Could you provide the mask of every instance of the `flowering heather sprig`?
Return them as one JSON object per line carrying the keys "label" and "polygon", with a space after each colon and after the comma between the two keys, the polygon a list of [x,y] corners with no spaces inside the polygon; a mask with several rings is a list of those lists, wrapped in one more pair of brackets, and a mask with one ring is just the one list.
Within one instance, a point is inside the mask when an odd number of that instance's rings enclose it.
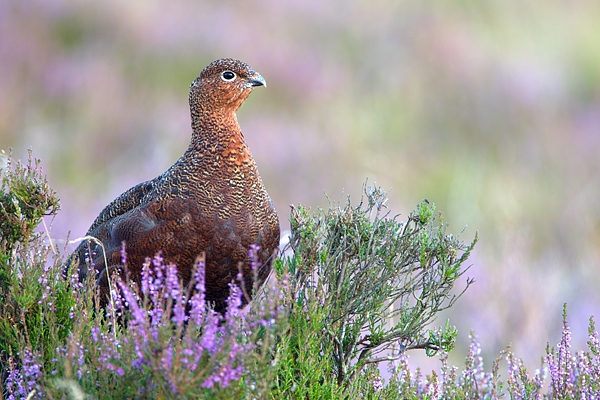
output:
{"label": "flowering heather sprig", "polygon": [[5,382],[7,393],[9,393],[8,399],[15,399],[21,397],[25,397],[29,394],[24,384],[20,369],[15,366],[14,359],[10,356],[9,361],[9,366],[8,375]]}
{"label": "flowering heather sprig", "polygon": [[217,366],[215,370],[201,385],[202,387],[211,388],[218,384],[222,387],[227,387],[233,381],[240,379],[244,370],[243,362],[243,358],[239,358],[239,354],[246,353],[246,355],[251,348],[247,346],[244,346],[234,342],[230,350],[230,354],[229,359],[224,362],[221,366]]}
{"label": "flowering heather sprig", "polygon": [[507,364],[508,377],[507,380],[507,389],[513,399],[540,399],[542,398],[540,393],[543,386],[544,376],[544,369],[537,370],[533,380],[530,377],[521,359],[516,357],[511,351],[505,351],[505,357]]}
{"label": "flowering heather sprig", "polygon": [[[71,295],[73,295],[77,301],[77,303],[83,303],[82,295],[84,286],[84,284],[79,278],[79,274],[77,270],[71,272],[69,278],[69,286],[71,290]],[[95,275],[95,271],[91,272],[96,276]]]}
{"label": "flowering heather sprig", "polygon": [[260,261],[259,256],[260,246],[259,246],[255,244],[251,244],[249,248],[248,254],[250,259],[251,268],[253,272],[258,272],[262,265]]}
{"label": "flowering heather sprig", "polygon": [[127,255],[125,242],[123,242],[121,248],[120,252],[121,260],[121,264],[123,265],[127,265]]}
{"label": "flowering heather sprig", "polygon": [[[250,321],[250,328],[255,329],[260,326],[265,327],[274,325],[276,321],[286,314],[286,297],[290,292],[290,280],[289,273],[286,273],[277,281],[278,285],[266,284],[262,286],[262,292],[255,294],[259,297],[253,303],[253,310],[257,316]],[[252,272],[256,275],[262,266],[259,257],[260,246],[252,244],[248,253]]]}
{"label": "flowering heather sprig", "polygon": [[600,391],[600,344],[597,330],[596,332],[594,317],[590,317],[588,331],[589,337],[588,346],[590,350],[586,358],[586,369],[589,373],[589,385],[596,388]]}
{"label": "flowering heather sprig", "polygon": [[6,399],[11,400],[22,398],[32,398],[32,392],[37,398],[42,398],[42,394],[39,380],[41,380],[43,368],[41,362],[41,357],[37,352],[33,352],[29,349],[25,349],[21,357],[21,368],[19,369],[11,356],[9,360],[8,376],[5,383],[7,391],[9,395]]}
{"label": "flowering heather sprig", "polygon": [[481,356],[481,347],[474,334],[471,332],[469,336],[470,340],[470,343],[465,363],[466,368],[463,370],[461,378],[466,384],[465,386],[473,386],[477,387],[479,382],[484,381],[486,377],[483,368],[483,359]]}
{"label": "flowering heather sprig", "polygon": [[548,366],[550,381],[548,393],[548,398],[567,398],[600,399],[600,358],[598,352],[598,336],[593,317],[590,318],[588,333],[589,331],[588,351],[580,351],[573,355],[570,351],[571,332],[566,319],[566,304],[563,313],[563,330],[560,343],[558,345],[558,351],[547,346],[545,361]]}
{"label": "flowering heather sprig", "polygon": [[189,317],[190,319],[190,323],[200,327],[206,312],[205,292],[204,267],[204,258],[199,258],[196,262],[194,269],[194,272],[192,280],[193,286],[193,293],[188,303],[190,307]]}
{"label": "flowering heather sprig", "polygon": [[42,296],[38,303],[38,304],[47,307],[48,312],[55,312],[56,310],[53,300],[52,286],[48,282],[53,279],[50,275],[51,270],[53,269],[53,265],[48,263],[44,267],[42,274],[38,280],[38,282],[42,287]]}
{"label": "flowering heather sprig", "polygon": [[230,282],[230,296],[226,299],[227,309],[225,316],[225,319],[230,327],[234,327],[230,324],[233,324],[239,321],[241,315],[242,297],[242,292],[238,285]]}
{"label": "flowering heather sprig", "polygon": [[[472,331],[469,335],[470,341],[468,353],[465,359],[465,368],[459,376],[456,367],[449,368],[447,362],[447,354],[441,356],[443,366],[442,371],[443,386],[441,392],[441,398],[455,398],[458,392],[469,398],[493,398],[496,394],[496,376],[494,372],[490,373],[485,372],[483,359],[481,355],[481,346],[475,334]],[[497,370],[493,367],[493,371]]]}
{"label": "flowering heather sprig", "polygon": [[287,289],[289,284],[289,280],[284,279],[278,282],[278,285],[264,285],[262,295],[257,301],[254,301],[252,307],[257,317],[251,319],[249,322],[249,326],[251,329],[255,329],[259,327],[266,327],[275,325],[277,321],[287,314],[287,310],[285,302],[286,293],[290,293]]}
{"label": "flowering heather sprig", "polygon": [[594,357],[595,364],[597,364],[600,368],[600,342],[598,338],[598,333],[595,329],[595,321],[593,316],[590,317],[588,330],[589,337],[588,346],[591,352]]}
{"label": "flowering heather sprig", "polygon": [[397,388],[398,394],[407,397],[418,395],[420,398],[426,395],[430,398],[439,398],[440,388],[440,383],[435,373],[430,376],[423,377],[419,368],[413,373],[410,369],[408,362],[409,355],[404,354],[388,364],[388,370],[391,376],[390,379]]}
{"label": "flowering heather sprig", "polygon": [[440,355],[441,367],[441,382],[443,386],[443,392],[449,394],[456,394],[452,392],[458,380],[457,376],[458,368],[455,366],[450,366],[448,362],[448,353],[443,351]]}
{"label": "flowering heather sprig", "polygon": [[121,299],[117,299],[118,303],[129,308],[120,311],[129,311],[126,313],[132,317],[128,322],[130,329],[137,330],[139,334],[144,335],[148,325],[148,312],[139,303],[132,289],[124,282],[119,279],[117,283],[120,293],[115,291],[115,297],[122,297]]}
{"label": "flowering heather sprig", "polygon": [[563,329],[557,353],[553,348],[551,352],[547,346],[547,353],[545,360],[548,365],[551,382],[550,393],[556,395],[573,395],[574,382],[575,378],[573,368],[573,363],[572,356],[570,352],[570,346],[571,334],[570,329],[566,320],[566,307],[563,313]]}
{"label": "flowering heather sprig", "polygon": [[389,362],[388,367],[388,371],[395,382],[401,387],[406,386],[410,386],[412,383],[412,374],[408,365],[408,355],[403,355],[395,360]]}
{"label": "flowering heather sprig", "polygon": [[151,264],[145,265],[143,268],[149,269],[149,274],[147,275],[148,281],[147,285],[149,289],[147,293],[142,290],[142,295],[148,298],[152,306],[148,311],[152,320],[151,325],[155,327],[159,325],[162,321],[163,314],[165,310],[161,306],[163,303],[163,291],[165,287],[164,281],[165,277],[164,273],[165,269],[162,256],[159,254],[152,259]]}

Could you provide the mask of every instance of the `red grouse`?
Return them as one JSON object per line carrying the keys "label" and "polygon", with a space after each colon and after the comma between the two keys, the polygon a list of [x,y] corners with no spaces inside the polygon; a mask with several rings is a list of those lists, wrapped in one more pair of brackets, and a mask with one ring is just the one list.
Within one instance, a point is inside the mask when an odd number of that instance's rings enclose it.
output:
{"label": "red grouse", "polygon": [[105,265],[103,250],[99,244],[83,241],[73,254],[79,262],[80,277],[84,277],[92,261],[98,274],[98,283],[106,294],[106,272],[121,266],[121,245],[125,241],[129,276],[139,282],[143,261],[161,250],[165,261],[177,264],[183,283],[189,282],[196,258],[204,252],[206,259],[206,300],[215,304],[215,310],[222,312],[226,309],[225,301],[229,294],[229,283],[235,280],[240,268],[247,288],[254,281],[247,250],[253,244],[261,247],[258,255],[262,266],[258,272],[259,284],[263,283],[269,274],[280,236],[279,221],[273,204],[259,175],[255,162],[245,141],[236,117],[236,112],[256,86],[266,86],[265,79],[248,65],[235,59],[225,58],[210,63],[191,84],[189,98],[192,132],[190,145],[181,158],[160,176],[132,187],[106,206],[86,233],[102,242],[108,263]]}

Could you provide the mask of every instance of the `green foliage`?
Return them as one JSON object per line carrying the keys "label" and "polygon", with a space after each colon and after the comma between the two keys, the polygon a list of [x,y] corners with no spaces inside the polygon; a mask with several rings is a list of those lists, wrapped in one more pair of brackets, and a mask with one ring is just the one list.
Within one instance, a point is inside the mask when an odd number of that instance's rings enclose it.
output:
{"label": "green foliage", "polygon": [[13,167],[10,158],[7,168],[1,171],[0,215],[0,364],[6,362],[7,356],[23,346],[42,349],[44,361],[48,362],[53,355],[55,341],[64,340],[71,328],[69,315],[75,303],[67,282],[60,278],[60,269],[62,265],[59,254],[55,252],[54,260],[50,260],[51,247],[43,244],[44,234],[33,232],[45,215],[55,215],[60,206],[56,193],[51,189],[43,175],[39,160],[33,160],[29,150],[29,159],[26,167],[19,162]]}
{"label": "green foliage", "polygon": [[[349,200],[342,206],[330,206],[329,211],[319,210],[313,215],[308,208],[299,206],[292,209],[291,221],[292,235],[290,244],[295,253],[284,265],[291,275],[290,295],[293,299],[290,319],[313,319],[314,334],[320,342],[318,354],[332,363],[325,366],[331,368],[338,385],[348,394],[353,393],[355,380],[368,365],[396,359],[409,349],[425,349],[430,356],[441,350],[448,351],[453,348],[457,334],[455,329],[448,324],[441,329],[429,330],[425,329],[435,318],[438,312],[452,306],[460,294],[450,294],[455,282],[467,270],[462,268],[476,241],[466,245],[453,236],[446,234],[440,215],[436,217],[434,205],[424,200],[404,224],[385,213],[386,193],[380,189],[370,187],[364,189],[364,197],[356,207]],[[316,304],[315,313],[309,306]],[[467,287],[473,282],[467,279]]]}
{"label": "green foliage", "polygon": [[29,158],[27,166],[23,166],[19,161],[13,171],[10,160],[6,171],[2,171],[1,180],[0,203],[0,250],[4,253],[9,252],[18,245],[26,246],[32,237],[33,231],[39,224],[44,215],[55,215],[60,208],[59,200],[43,175],[39,160],[33,160],[31,150],[29,150]]}
{"label": "green foliage", "polygon": [[341,391],[336,381],[332,378],[334,374],[334,362],[328,355],[333,353],[333,343],[325,343],[320,333],[327,329],[327,314],[319,303],[312,298],[300,299],[295,310],[289,314],[289,331],[280,337],[274,354],[277,365],[277,373],[271,393],[272,398],[303,398],[328,399],[339,398]]}

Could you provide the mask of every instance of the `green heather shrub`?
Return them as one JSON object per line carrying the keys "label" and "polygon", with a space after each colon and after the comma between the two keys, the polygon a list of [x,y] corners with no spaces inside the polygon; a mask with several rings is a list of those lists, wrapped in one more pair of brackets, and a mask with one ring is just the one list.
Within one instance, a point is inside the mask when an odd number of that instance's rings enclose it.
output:
{"label": "green heather shrub", "polygon": [[10,266],[14,266],[19,250],[27,250],[40,237],[32,232],[39,224],[44,215],[55,215],[60,208],[60,204],[55,192],[51,188],[43,175],[39,160],[33,160],[30,149],[28,163],[25,167],[20,161],[13,167],[10,157],[5,168],[0,170],[0,283],[0,287],[6,292],[10,273]]}
{"label": "green heather shrub", "polygon": [[44,242],[45,234],[33,231],[46,215],[55,215],[60,207],[59,201],[43,175],[39,160],[34,160],[30,150],[27,166],[18,162],[14,166],[10,159],[6,168],[0,171],[1,186],[0,197],[0,363],[6,363],[7,355],[19,351],[22,343],[27,343],[29,347],[39,349],[48,360],[52,352],[52,344],[65,338],[71,327],[69,313],[74,304],[68,293],[68,283],[58,278],[62,264],[60,256],[52,246]]}
{"label": "green heather shrub", "polygon": [[[386,193],[379,188],[365,187],[363,199],[354,207],[349,198],[344,205],[331,205],[327,211],[321,209],[312,215],[308,208],[299,206],[292,209],[291,220],[292,234],[290,244],[294,252],[292,257],[279,264],[290,274],[289,309],[292,326],[309,325],[298,333],[307,335],[303,340],[296,336],[289,339],[289,346],[298,346],[298,357],[308,357],[302,350],[309,346],[316,355],[323,354],[318,363],[329,377],[333,375],[342,392],[353,397],[358,394],[354,385],[357,378],[367,366],[399,358],[406,350],[423,349],[430,355],[453,348],[456,337],[456,329],[448,324],[438,329],[427,329],[439,311],[450,307],[462,293],[456,295],[451,293],[454,283],[467,271],[463,266],[476,241],[466,245],[455,237],[446,233],[440,214],[436,214],[434,205],[424,200],[405,222],[400,222],[385,211]],[[293,376],[304,378],[304,374],[298,373],[283,380],[296,387],[306,384]],[[467,279],[467,287],[473,282]]]}
{"label": "green heather shrub", "polygon": [[[434,205],[424,200],[403,222],[385,211],[386,194],[379,188],[365,187],[362,200],[354,206],[349,199],[343,204],[331,204],[328,210],[293,207],[290,220],[292,231],[288,251],[282,253],[267,284],[256,290],[255,300],[245,309],[241,309],[241,291],[232,284],[227,313],[219,316],[204,300],[204,262],[199,257],[191,284],[184,288],[177,275],[177,266],[165,263],[159,253],[145,263],[140,287],[115,275],[111,282],[111,301],[107,309],[99,309],[92,273],[86,282],[79,282],[77,271],[65,270],[66,249],[55,249],[46,232],[34,232],[44,215],[55,215],[59,202],[44,178],[38,162],[31,159],[26,167],[18,163],[2,172],[0,294],[0,399],[82,398],[315,399],[499,399],[597,399],[600,395],[600,347],[593,317],[590,321],[588,351],[572,352],[565,305],[561,341],[556,348],[548,346],[541,367],[530,375],[519,358],[507,349],[492,364],[491,372],[486,372],[477,337],[473,334],[463,368],[448,365],[448,353],[453,348],[458,332],[447,322],[439,327],[430,328],[438,312],[451,306],[473,282],[467,278],[462,289],[452,289],[468,268],[464,266],[477,238],[467,245],[448,233]],[[410,368],[408,350],[421,350],[440,359],[440,369],[425,375]],[[255,269],[259,268],[255,247],[248,250]],[[505,378],[499,371],[503,362],[507,365]],[[380,371],[386,367],[389,373],[384,380]]]}

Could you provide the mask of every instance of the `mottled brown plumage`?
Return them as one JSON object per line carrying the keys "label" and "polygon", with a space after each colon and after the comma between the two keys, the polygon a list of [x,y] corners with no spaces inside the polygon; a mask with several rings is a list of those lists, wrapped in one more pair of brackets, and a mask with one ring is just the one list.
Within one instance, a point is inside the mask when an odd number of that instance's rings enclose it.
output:
{"label": "mottled brown plumage", "polygon": [[[235,281],[241,264],[246,287],[253,279],[247,252],[252,243],[261,247],[259,258],[263,265],[258,274],[259,282],[264,282],[270,270],[280,235],[278,218],[272,202],[267,193],[239,126],[235,113],[256,86],[266,85],[264,79],[246,64],[235,59],[221,59],[209,64],[191,84],[189,99],[192,124],[192,138],[189,146],[181,158],[160,176],[131,188],[108,205],[99,215],[86,233],[100,240],[104,246],[109,269],[121,265],[120,247],[123,241],[126,245],[128,269],[131,277],[139,281],[142,262],[160,250],[166,262],[176,263],[185,283],[190,279],[195,259],[203,252],[206,256],[206,299],[215,303],[216,311],[223,311],[229,291],[228,283]],[[87,263],[92,259],[101,277],[105,267],[101,246],[82,242],[74,253],[80,264],[80,275],[86,275]],[[106,279],[99,279],[100,285],[106,285]],[[91,245],[91,257],[88,250]]]}

